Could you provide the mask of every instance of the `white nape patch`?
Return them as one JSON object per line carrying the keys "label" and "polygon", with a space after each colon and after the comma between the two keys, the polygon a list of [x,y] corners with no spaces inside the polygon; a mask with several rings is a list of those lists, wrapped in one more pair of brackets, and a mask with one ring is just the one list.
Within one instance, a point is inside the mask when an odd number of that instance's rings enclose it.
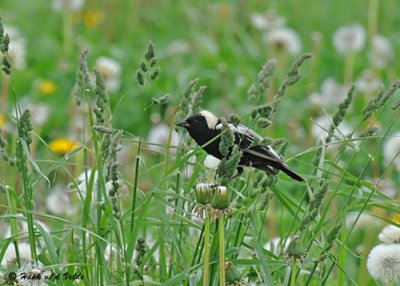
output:
{"label": "white nape patch", "polygon": [[218,119],[214,114],[209,111],[205,110],[204,110],[200,112],[201,115],[205,117],[207,124],[210,129],[215,129],[218,121]]}

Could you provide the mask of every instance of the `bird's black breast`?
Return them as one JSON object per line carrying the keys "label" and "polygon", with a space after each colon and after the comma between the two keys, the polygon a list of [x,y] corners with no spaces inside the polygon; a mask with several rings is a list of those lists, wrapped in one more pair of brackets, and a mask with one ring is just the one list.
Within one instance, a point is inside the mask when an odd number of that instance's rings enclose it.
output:
{"label": "bird's black breast", "polygon": [[212,155],[217,158],[220,159],[223,157],[219,150],[220,138],[221,131],[219,130],[212,130],[208,129],[207,132],[201,132],[201,130],[197,130],[195,129],[193,130],[189,130],[191,137],[195,140],[197,144],[203,148],[208,154]]}
{"label": "bird's black breast", "polygon": [[219,150],[220,138],[219,138],[214,141],[210,143],[206,146],[204,148],[205,151],[209,154],[219,159],[222,159],[223,157]]}

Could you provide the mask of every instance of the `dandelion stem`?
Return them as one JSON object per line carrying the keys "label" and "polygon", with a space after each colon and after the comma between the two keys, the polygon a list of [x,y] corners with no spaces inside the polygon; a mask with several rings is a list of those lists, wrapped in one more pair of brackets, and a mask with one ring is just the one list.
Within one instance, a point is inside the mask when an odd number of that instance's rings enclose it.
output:
{"label": "dandelion stem", "polygon": [[349,83],[353,80],[354,64],[354,53],[349,53],[345,58],[345,76],[344,81],[345,83]]}
{"label": "dandelion stem", "polygon": [[63,18],[63,49],[65,57],[70,55],[72,51],[73,39],[73,19],[71,13],[68,11],[64,11]]}
{"label": "dandelion stem", "polygon": [[[337,258],[338,264],[341,265],[346,265],[346,259],[347,261],[346,253],[346,249],[342,247],[338,250]],[[345,283],[345,275],[343,271],[338,271],[337,284],[338,285],[344,285]],[[340,237],[340,241],[344,241],[346,237],[346,235],[344,231],[341,231]]]}
{"label": "dandelion stem", "polygon": [[377,33],[378,25],[378,18],[379,4],[379,0],[371,0],[369,1],[368,18],[368,29],[370,39]]}
{"label": "dandelion stem", "polygon": [[295,280],[296,280],[297,266],[295,261],[293,261],[291,267],[291,271],[290,284],[291,286],[295,286],[296,285]]}
{"label": "dandelion stem", "polygon": [[0,94],[1,92],[0,99],[0,103],[2,107],[7,108],[8,108],[9,94],[10,80],[10,76],[5,74],[3,74],[1,80],[1,89]]}
{"label": "dandelion stem", "polygon": [[220,211],[218,219],[219,242],[219,264],[220,270],[220,286],[225,286],[225,258],[224,239],[224,215],[223,211]]}
{"label": "dandelion stem", "polygon": [[[15,191],[15,190],[8,186],[5,187],[5,188],[7,195],[7,204],[9,207],[10,214],[14,217],[10,220],[10,224],[11,234],[13,236],[18,236],[17,213],[17,199],[18,197]],[[19,251],[18,244],[16,240],[13,241],[16,257],[16,262],[19,268],[21,266],[20,263],[20,256]]]}
{"label": "dandelion stem", "polygon": [[204,265],[203,284],[204,286],[208,286],[209,284],[209,271],[210,251],[210,214],[208,210],[206,210],[206,213],[204,227]]}

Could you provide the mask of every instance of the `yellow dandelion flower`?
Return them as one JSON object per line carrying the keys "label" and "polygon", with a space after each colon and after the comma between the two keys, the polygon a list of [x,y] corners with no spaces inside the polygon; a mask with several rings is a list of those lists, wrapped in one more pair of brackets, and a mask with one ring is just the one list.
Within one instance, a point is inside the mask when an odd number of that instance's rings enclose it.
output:
{"label": "yellow dandelion flower", "polygon": [[85,26],[89,28],[92,28],[97,26],[103,22],[104,18],[104,14],[101,10],[95,9],[91,10],[88,10],[84,12],[83,17],[83,21]]}
{"label": "yellow dandelion flower", "polygon": [[45,95],[49,95],[54,93],[57,90],[57,86],[55,82],[51,80],[41,80],[38,87],[41,94]]}
{"label": "yellow dandelion flower", "polygon": [[6,123],[6,119],[4,115],[2,114],[0,114],[0,128],[4,127],[5,123]]}
{"label": "yellow dandelion flower", "polygon": [[391,217],[391,220],[396,223],[400,223],[400,215],[399,213],[395,213],[397,214],[393,214]]}
{"label": "yellow dandelion flower", "polygon": [[79,147],[80,145],[79,143],[71,140],[67,138],[57,138],[50,142],[49,145],[50,150],[54,153],[63,155],[72,151]]}
{"label": "yellow dandelion flower", "polygon": [[221,4],[218,8],[218,15],[223,18],[230,18],[232,16],[233,10],[232,12],[232,7],[228,4],[224,3],[226,4]]}

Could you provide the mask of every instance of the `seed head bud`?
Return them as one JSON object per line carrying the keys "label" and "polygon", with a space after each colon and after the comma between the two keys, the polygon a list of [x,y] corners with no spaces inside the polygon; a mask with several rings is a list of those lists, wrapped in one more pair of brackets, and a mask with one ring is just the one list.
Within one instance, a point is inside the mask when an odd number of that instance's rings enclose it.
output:
{"label": "seed head bud", "polygon": [[205,205],[210,204],[213,196],[214,189],[214,185],[209,184],[205,183],[200,183],[196,185],[195,192],[196,201],[200,204]]}
{"label": "seed head bud", "polygon": [[306,252],[303,247],[302,242],[299,236],[294,236],[291,241],[288,247],[287,252],[287,256],[292,260],[296,260],[303,261],[304,258],[306,254]]}
{"label": "seed head bud", "polygon": [[226,282],[230,283],[234,283],[240,280],[242,276],[238,268],[231,262],[226,262],[225,264],[225,268]]}
{"label": "seed head bud", "polygon": [[229,198],[227,190],[228,189],[224,186],[217,186],[215,190],[214,194],[212,198],[211,205],[214,209],[224,210],[224,209],[228,208],[229,204]]}

